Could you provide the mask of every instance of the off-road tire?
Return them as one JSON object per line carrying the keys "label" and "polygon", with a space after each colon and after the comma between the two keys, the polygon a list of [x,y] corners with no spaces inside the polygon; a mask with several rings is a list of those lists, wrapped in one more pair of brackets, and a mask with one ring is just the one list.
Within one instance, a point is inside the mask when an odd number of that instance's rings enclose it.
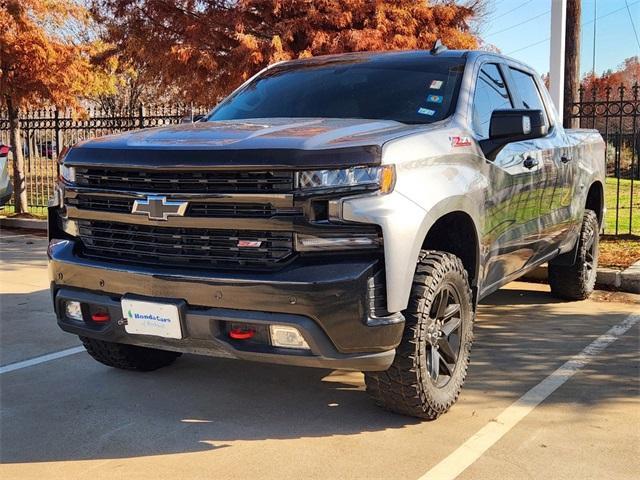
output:
{"label": "off-road tire", "polygon": [[[402,340],[396,351],[394,362],[388,370],[380,372],[365,372],[366,390],[378,406],[397,413],[432,420],[449,410],[458,398],[466,376],[473,337],[474,307],[467,273],[460,259],[449,253],[434,251],[421,251],[415,274],[408,307],[404,312],[406,322]],[[446,285],[453,285],[459,294],[461,323],[459,334],[460,342],[457,362],[447,384],[439,388],[433,381],[428,370],[427,353],[430,348],[428,331],[429,325],[434,322],[430,317],[434,302]]]}
{"label": "off-road tire", "polygon": [[79,337],[88,353],[97,361],[111,367],[127,370],[146,371],[152,371],[170,365],[181,353],[123,344],[108,342],[85,337]]}
{"label": "off-road tire", "polygon": [[596,213],[591,210],[585,210],[580,235],[578,240],[576,260],[573,265],[560,265],[549,261],[548,279],[552,295],[567,300],[583,300],[589,297],[595,288],[597,272],[599,245],[599,224]]}

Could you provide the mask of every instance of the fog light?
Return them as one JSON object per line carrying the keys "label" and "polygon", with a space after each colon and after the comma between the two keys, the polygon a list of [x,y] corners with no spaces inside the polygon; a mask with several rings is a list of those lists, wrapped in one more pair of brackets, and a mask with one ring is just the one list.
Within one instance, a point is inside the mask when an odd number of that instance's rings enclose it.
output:
{"label": "fog light", "polygon": [[286,348],[307,349],[311,349],[299,331],[293,327],[281,325],[270,325],[271,342],[274,346]]}
{"label": "fog light", "polygon": [[81,303],[76,301],[66,301],[65,304],[65,313],[67,317],[79,321],[83,321],[83,316],[81,307]]}

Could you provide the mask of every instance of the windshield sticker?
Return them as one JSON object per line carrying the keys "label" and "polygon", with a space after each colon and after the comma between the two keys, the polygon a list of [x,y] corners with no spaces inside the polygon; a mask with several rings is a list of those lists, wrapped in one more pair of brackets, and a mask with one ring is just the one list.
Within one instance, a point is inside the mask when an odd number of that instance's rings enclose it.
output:
{"label": "windshield sticker", "polygon": [[424,115],[432,116],[436,114],[435,110],[430,109],[422,107],[418,109],[418,113]]}
{"label": "windshield sticker", "polygon": [[443,81],[437,80],[433,80],[431,83],[429,88],[434,90],[438,90],[442,87],[443,83]]}
{"label": "windshield sticker", "polygon": [[435,103],[440,104],[443,102],[443,96],[439,95],[428,95],[427,98],[427,102],[431,103]]}

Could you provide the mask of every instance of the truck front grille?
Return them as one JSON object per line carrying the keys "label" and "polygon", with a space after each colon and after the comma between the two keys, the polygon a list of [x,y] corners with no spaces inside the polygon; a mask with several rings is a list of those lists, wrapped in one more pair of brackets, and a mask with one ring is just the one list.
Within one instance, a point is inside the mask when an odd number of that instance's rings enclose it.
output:
{"label": "truck front grille", "polygon": [[293,254],[292,233],[286,232],[250,231],[160,227],[148,225],[128,224],[112,222],[82,220],[78,222],[81,241],[81,254],[86,257],[168,267],[184,267],[201,269],[212,268],[235,268],[239,267],[261,269],[272,267],[286,259]]}
{"label": "truck front grille", "polygon": [[[191,217],[224,218],[269,218],[275,216],[302,215],[301,208],[278,209],[267,203],[245,204],[236,204],[213,202],[190,202],[185,215]],[[66,199],[67,204],[83,210],[100,211],[116,213],[131,213],[133,205],[134,198],[128,198],[86,194],[82,193],[73,198]]]}
{"label": "truck front grille", "polygon": [[117,213],[131,213],[134,199],[127,199],[111,197],[84,195],[80,195],[75,198],[68,198],[66,201],[67,204],[81,209],[96,211],[101,211]]}
{"label": "truck front grille", "polygon": [[165,170],[161,171],[149,170],[134,170],[88,167],[78,167],[76,171],[76,182],[80,187],[103,188],[141,192],[178,193],[287,193],[293,190],[294,175],[292,171],[262,171],[222,170],[200,171]]}

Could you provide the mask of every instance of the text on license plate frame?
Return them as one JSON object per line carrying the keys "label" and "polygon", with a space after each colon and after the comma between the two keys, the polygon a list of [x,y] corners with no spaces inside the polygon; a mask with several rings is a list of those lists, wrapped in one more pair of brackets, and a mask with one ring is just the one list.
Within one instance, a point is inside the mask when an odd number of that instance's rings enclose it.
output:
{"label": "text on license plate frame", "polygon": [[183,339],[182,331],[181,318],[179,305],[172,303],[166,303],[123,297],[121,300],[121,306],[124,318],[126,319],[125,330],[128,334],[157,336],[164,338]]}

